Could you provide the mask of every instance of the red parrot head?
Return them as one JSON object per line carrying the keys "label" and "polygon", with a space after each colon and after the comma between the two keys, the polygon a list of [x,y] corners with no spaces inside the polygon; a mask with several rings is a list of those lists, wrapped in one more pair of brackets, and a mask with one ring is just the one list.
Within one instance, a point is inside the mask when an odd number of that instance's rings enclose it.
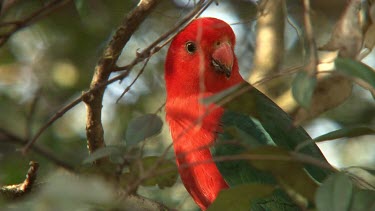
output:
{"label": "red parrot head", "polygon": [[237,60],[234,54],[235,36],[233,31],[229,25],[223,21],[215,18],[201,18],[193,21],[175,37],[170,46],[167,56],[165,67],[165,72],[166,84],[169,97],[185,97],[193,94],[204,93],[209,94],[219,92],[242,81],[238,68]]}

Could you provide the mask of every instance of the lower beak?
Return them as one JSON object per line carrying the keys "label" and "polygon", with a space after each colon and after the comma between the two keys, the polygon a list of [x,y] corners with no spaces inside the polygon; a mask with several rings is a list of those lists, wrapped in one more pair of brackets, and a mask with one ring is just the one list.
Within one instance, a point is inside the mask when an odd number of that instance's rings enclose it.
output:
{"label": "lower beak", "polygon": [[225,74],[226,78],[230,78],[232,71],[233,64],[234,60],[234,57],[232,48],[230,44],[226,42],[224,42],[219,45],[214,51],[212,55],[212,64],[217,72],[220,73]]}

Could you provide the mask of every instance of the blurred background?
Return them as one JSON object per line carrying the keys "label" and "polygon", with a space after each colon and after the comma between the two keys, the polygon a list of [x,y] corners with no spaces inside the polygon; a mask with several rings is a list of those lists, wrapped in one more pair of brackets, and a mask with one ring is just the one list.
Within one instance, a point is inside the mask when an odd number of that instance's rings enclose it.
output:
{"label": "blurred background", "polygon": [[[0,47],[0,128],[23,139],[29,138],[59,109],[70,102],[88,88],[97,62],[104,48],[123,18],[139,1],[108,0],[75,0],[63,5],[44,18],[12,35],[7,42]],[[130,120],[142,114],[155,112],[164,119],[164,109],[158,110],[165,103],[164,62],[167,47],[151,58],[144,72],[136,82],[129,92],[116,103],[122,92],[134,79],[141,68],[142,64],[135,67],[129,77],[108,86],[103,101],[103,121],[106,145],[123,144],[127,126]],[[86,144],[85,121],[85,105],[81,102],[51,126],[40,138],[37,143],[52,151],[56,156],[74,165],[80,165],[88,155]],[[213,4],[201,15],[219,18],[231,24],[237,36],[236,52],[242,73],[246,78],[250,73],[255,42],[255,36],[257,1],[245,0],[219,1],[218,5]],[[356,125],[375,125],[375,102],[369,91],[355,84],[350,98],[339,106],[303,124],[313,138],[340,128]],[[136,52],[146,47],[162,34],[175,25],[194,5],[195,1],[179,0],[162,2],[140,27],[125,47],[117,65],[122,66],[127,64],[135,58]],[[331,164],[339,168],[355,166],[375,167],[375,136],[361,136],[357,137],[326,142],[319,145]],[[59,168],[37,153],[31,152],[24,156],[17,150],[22,146],[0,138],[0,185],[20,183],[24,179],[30,160],[38,161],[41,167],[38,176],[39,182]],[[312,5],[312,21],[318,47],[328,41],[334,26],[344,9],[347,1],[339,0],[313,0]],[[300,1],[288,0],[287,5],[288,20],[285,30],[285,47],[286,51],[283,69],[302,64],[302,46],[297,32],[302,25],[303,8]],[[172,187],[161,190],[156,187],[141,188],[138,193],[162,202],[168,206],[184,210],[193,210],[197,208],[179,181]],[[50,1],[44,0],[3,0],[0,17],[1,23],[9,21],[21,20]],[[147,140],[146,155],[158,155],[171,144],[168,127],[165,123],[161,134]],[[372,52],[362,61],[375,69],[375,54]],[[169,157],[173,157],[173,151],[169,151]],[[1,27],[0,32],[6,31],[5,27]]]}

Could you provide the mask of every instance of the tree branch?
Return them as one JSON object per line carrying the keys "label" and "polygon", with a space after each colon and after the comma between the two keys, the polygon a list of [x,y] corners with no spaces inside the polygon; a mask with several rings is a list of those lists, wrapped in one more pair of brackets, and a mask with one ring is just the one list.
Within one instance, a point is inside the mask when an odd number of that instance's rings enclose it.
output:
{"label": "tree branch", "polygon": [[55,121],[61,117],[68,111],[77,105],[81,102],[84,95],[81,96],[77,98],[73,101],[56,112],[37,132],[30,140],[24,143],[25,145],[21,150],[23,154],[26,154],[29,149],[36,141],[42,134],[45,130],[51,126]]}
{"label": "tree branch", "polygon": [[310,0],[305,0],[303,1],[304,7],[304,20],[306,35],[309,45],[309,61],[305,68],[307,72],[310,76],[315,77],[317,71],[318,57],[315,40],[313,32],[313,29],[311,21],[311,17]]}
{"label": "tree branch", "polygon": [[38,162],[30,161],[29,165],[30,167],[27,173],[26,178],[23,182],[19,184],[11,185],[4,186],[0,188],[0,196],[2,196],[7,199],[16,199],[23,196],[31,191],[35,182],[39,166]]}
{"label": "tree branch", "polygon": [[32,14],[21,20],[14,21],[8,22],[0,23],[0,28],[9,26],[12,28],[11,29],[3,34],[0,34],[0,46],[1,46],[9,39],[11,35],[35,22],[39,19],[44,17],[48,15],[52,12],[61,7],[72,1],[73,0],[54,0],[56,1],[51,1],[46,4],[41,8],[32,13]]}
{"label": "tree branch", "polygon": [[[185,27],[193,18],[198,16],[211,5],[214,0],[210,0],[206,2],[204,1],[206,0],[200,0],[197,4],[194,10],[193,10],[183,19],[178,23],[176,27],[172,29],[168,32],[161,36],[157,41],[161,42],[162,40],[161,38],[166,39],[169,35],[175,33],[177,34],[178,30],[177,29],[186,23]],[[146,179],[152,175],[153,175],[154,170],[155,172],[165,159],[167,155],[169,150],[173,147],[171,143],[164,151],[163,153],[151,168],[146,172],[136,181],[132,184],[127,187],[127,194],[130,195],[134,192],[144,179]],[[159,50],[161,49],[157,47],[153,48],[155,49]],[[174,36],[169,39],[166,43],[170,41]],[[151,46],[152,46],[154,43],[156,47],[156,40]],[[184,28],[180,28],[181,31]],[[152,49],[152,48],[150,48],[150,53]],[[136,60],[132,61],[135,62]]]}
{"label": "tree branch", "polygon": [[256,39],[256,47],[254,57],[254,63],[248,82],[251,84],[263,78],[271,75],[277,71],[281,62],[283,57],[284,47],[284,36],[285,14],[285,0],[277,0],[273,1],[267,0],[261,0],[259,7],[259,16],[257,20]]}
{"label": "tree branch", "polygon": [[[59,166],[71,172],[75,171],[73,166],[60,159],[56,157],[53,153],[46,149],[36,145],[32,145],[31,148],[33,151],[44,157],[58,166]],[[0,142],[5,142],[14,143],[20,145],[24,145],[27,141],[7,131],[2,128],[0,128]]]}
{"label": "tree branch", "polygon": [[104,90],[106,86],[110,84],[123,79],[129,75],[134,66],[138,64],[158,52],[168,43],[169,43],[174,36],[196,17],[204,11],[214,0],[210,0],[206,2],[202,0],[197,3],[195,8],[187,15],[175,25],[176,26],[162,35],[148,46],[144,50],[137,54],[136,58],[127,65],[121,67],[113,66],[112,72],[123,71],[122,73],[108,80],[98,84],[94,87],[90,87],[90,89],[60,109],[44,124],[28,142],[23,148],[21,152],[26,153],[28,150],[37,140],[44,132],[47,129],[56,121],[64,115],[64,114],[77,105],[86,98],[89,98],[92,94],[98,90]]}
{"label": "tree branch", "polygon": [[[161,0],[141,0],[137,6],[127,15],[103,53],[95,69],[95,72],[90,87],[91,89],[107,81],[114,68],[122,50],[130,38],[139,26]],[[104,140],[104,133],[101,121],[102,100],[106,86],[98,89],[85,96],[83,99],[86,105],[87,116],[86,121],[86,128],[87,144],[89,153],[91,153],[105,145]],[[102,162],[98,159],[98,163]]]}

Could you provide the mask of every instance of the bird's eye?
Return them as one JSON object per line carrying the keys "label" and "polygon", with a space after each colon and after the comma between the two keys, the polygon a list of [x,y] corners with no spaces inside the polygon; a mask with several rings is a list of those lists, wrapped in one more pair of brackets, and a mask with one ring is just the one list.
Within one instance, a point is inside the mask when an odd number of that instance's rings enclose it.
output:
{"label": "bird's eye", "polygon": [[192,54],[196,51],[196,47],[195,43],[194,43],[190,41],[186,43],[185,46],[185,47],[188,52],[188,53]]}

